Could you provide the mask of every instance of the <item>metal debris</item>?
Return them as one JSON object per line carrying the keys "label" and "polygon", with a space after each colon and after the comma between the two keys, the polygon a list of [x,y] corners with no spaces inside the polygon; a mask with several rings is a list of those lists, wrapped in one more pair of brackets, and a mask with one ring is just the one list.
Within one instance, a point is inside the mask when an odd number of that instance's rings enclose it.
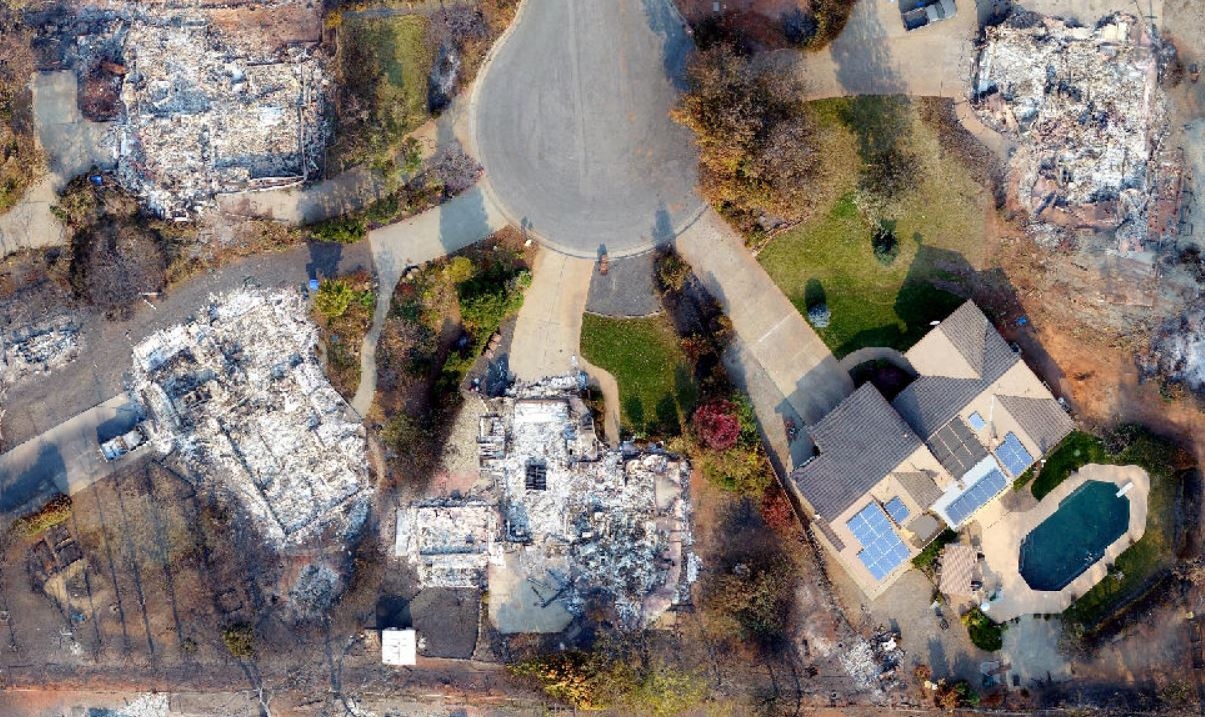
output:
{"label": "metal debris", "polygon": [[123,186],[145,200],[149,208],[161,216],[184,217],[209,205],[216,194],[297,183],[316,172],[326,137],[323,123],[325,71],[318,55],[307,47],[288,47],[278,56],[246,56],[225,44],[216,29],[203,20],[169,24],[137,23],[130,27],[125,40],[125,71],[120,96],[125,109],[119,119],[118,177]]}
{"label": "metal debris", "polygon": [[1124,13],[1111,14],[1091,28],[1021,10],[999,25],[987,27],[975,69],[974,94],[976,111],[988,125],[1019,140],[1009,164],[1011,193],[1034,223],[1032,233],[1037,241],[1056,245],[1069,229],[1115,230],[1117,250],[1126,254],[1147,250],[1156,183],[1152,164],[1161,150],[1168,125],[1164,97],[1158,83],[1160,42],[1143,20]]}
{"label": "metal debris", "polygon": [[[647,625],[670,607],[686,602],[697,570],[692,552],[689,466],[685,460],[658,451],[630,452],[606,448],[597,441],[592,416],[579,396],[582,376],[572,374],[514,386],[505,397],[494,399],[480,419],[478,442],[481,472],[491,485],[485,494],[466,499],[421,502],[399,512],[396,551],[417,566],[423,587],[481,586],[490,566],[518,566],[546,606],[557,602],[572,614],[582,614],[588,598],[604,597],[622,625],[631,629]],[[491,590],[491,602],[506,599]]]}
{"label": "metal debris", "polygon": [[134,368],[131,393],[147,407],[152,444],[163,452],[175,452],[197,478],[214,481],[258,520],[269,543],[279,549],[294,546],[318,535],[337,534],[345,540],[357,534],[365,521],[372,492],[367,473],[365,433],[356,416],[324,377],[315,353],[317,334],[298,292],[242,290],[211,298],[208,307],[194,320],[156,333],[134,347]]}

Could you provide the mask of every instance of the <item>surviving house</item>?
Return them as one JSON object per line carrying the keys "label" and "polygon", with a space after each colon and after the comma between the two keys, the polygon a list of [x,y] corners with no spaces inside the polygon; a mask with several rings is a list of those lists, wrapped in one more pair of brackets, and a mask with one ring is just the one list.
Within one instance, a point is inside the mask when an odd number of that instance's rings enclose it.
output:
{"label": "surviving house", "polygon": [[819,453],[793,471],[790,483],[808,512],[820,540],[834,552],[866,593],[876,596],[907,568],[909,561],[945,527],[959,529],[1008,488],[1010,484],[1073,429],[1070,418],[1040,380],[1011,349],[976,305],[969,301],[933,329],[905,354],[917,377],[890,402],[871,384],[865,384],[810,429]]}

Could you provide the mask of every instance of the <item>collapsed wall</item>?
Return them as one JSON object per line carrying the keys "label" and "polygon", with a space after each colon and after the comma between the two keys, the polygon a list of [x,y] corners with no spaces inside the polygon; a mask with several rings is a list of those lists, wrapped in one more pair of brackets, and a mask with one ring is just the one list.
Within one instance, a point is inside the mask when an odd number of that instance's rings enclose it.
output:
{"label": "collapsed wall", "polygon": [[975,110],[986,124],[1017,140],[1018,146],[1009,163],[1010,194],[1033,222],[1036,238],[1057,238],[1064,229],[1114,230],[1120,252],[1139,252],[1147,248],[1154,189],[1151,165],[1162,146],[1167,127],[1163,93],[1158,84],[1158,43],[1143,20],[1120,12],[1102,19],[1093,27],[1082,27],[1066,20],[1017,11],[1000,25],[988,27],[976,63],[974,82]]}
{"label": "collapsed wall", "polygon": [[481,474],[492,486],[482,494],[464,498],[423,501],[399,512],[396,552],[417,568],[421,587],[489,587],[491,617],[501,632],[556,632],[574,615],[583,614],[588,602],[609,607],[621,627],[636,628],[648,625],[673,606],[686,603],[698,569],[692,546],[689,464],[682,458],[654,450],[608,449],[597,440],[591,413],[580,397],[580,376],[575,374],[514,386],[505,397],[494,399],[479,420],[478,446]]}
{"label": "collapsed wall", "polygon": [[131,392],[143,403],[151,420],[151,440],[162,452],[176,454],[195,479],[215,487],[246,510],[272,548],[295,548],[319,538],[348,541],[357,535],[367,516],[372,494],[366,466],[366,438],[358,419],[324,376],[316,355],[317,333],[298,292],[241,290],[213,298],[194,320],[156,333],[135,346]]}
{"label": "collapsed wall", "polygon": [[216,194],[299,182],[316,173],[327,136],[323,121],[325,73],[320,56],[309,46],[291,46],[257,56],[230,47],[216,28],[203,19],[170,22],[133,22],[125,36],[120,96],[122,111],[117,121],[118,180],[159,216],[185,218],[211,205]]}

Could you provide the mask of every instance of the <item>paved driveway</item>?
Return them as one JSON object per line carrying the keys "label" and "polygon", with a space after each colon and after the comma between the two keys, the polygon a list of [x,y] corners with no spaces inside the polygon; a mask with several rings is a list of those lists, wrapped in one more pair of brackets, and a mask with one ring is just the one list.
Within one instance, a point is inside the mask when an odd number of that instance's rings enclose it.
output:
{"label": "paved driveway", "polygon": [[637,253],[670,238],[699,212],[703,204],[694,192],[697,159],[690,132],[667,117],[678,95],[672,77],[678,77],[691,44],[668,0],[526,0],[512,31],[483,72],[472,103],[475,143],[499,205],[514,225],[525,226],[550,247],[579,257],[595,257],[602,246],[613,256]]}
{"label": "paved driveway", "polygon": [[811,452],[803,430],[794,442],[785,437],[784,420],[789,419],[800,427],[817,422],[853,390],[852,380],[829,350],[743,244],[741,237],[710,209],[676,239],[676,247],[731,320],[737,338],[724,359],[735,380],[749,392],[780,469],[788,469]]}
{"label": "paved driveway", "polygon": [[123,393],[58,425],[41,435],[20,445],[0,456],[0,518],[15,518],[37,506],[58,492],[73,494],[104,477],[150,448],[145,447],[114,461],[106,461],[101,454],[98,444],[132,428],[140,418],[140,410]]}

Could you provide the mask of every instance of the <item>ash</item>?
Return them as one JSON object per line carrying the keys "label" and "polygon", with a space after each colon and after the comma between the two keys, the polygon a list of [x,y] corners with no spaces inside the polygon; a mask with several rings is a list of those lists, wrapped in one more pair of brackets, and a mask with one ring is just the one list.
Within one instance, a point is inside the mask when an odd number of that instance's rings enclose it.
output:
{"label": "ash", "polygon": [[9,331],[0,333],[0,386],[13,385],[28,376],[51,372],[66,365],[76,359],[80,353],[79,322],[67,314],[60,314],[34,323],[13,328]]}
{"label": "ash", "polygon": [[1019,11],[997,26],[988,27],[975,67],[975,110],[988,125],[1020,141],[1009,165],[1009,180],[1017,200],[1033,221],[1032,233],[1037,240],[1056,244],[1067,229],[1115,230],[1118,251],[1138,253],[1147,249],[1156,183],[1151,167],[1161,149],[1167,126],[1163,94],[1158,85],[1160,43],[1140,18],[1119,12],[1100,20],[1095,27],[1079,27],[1060,19]]}
{"label": "ash", "polygon": [[120,124],[118,178],[125,187],[142,198],[157,215],[188,217],[189,213],[210,205],[214,194],[299,182],[317,171],[317,161],[326,139],[321,127],[324,68],[309,47],[287,47],[279,57],[248,57],[229,49],[207,23],[172,26],[142,24],[131,27],[126,38],[127,73],[120,94],[126,113]]}
{"label": "ash", "polygon": [[214,195],[298,184],[320,173],[321,160],[329,132],[327,93],[329,85],[327,62],[315,42],[275,43],[269,38],[250,43],[213,23],[204,8],[156,7],[130,3],[103,9],[82,8],[74,19],[50,22],[46,40],[64,44],[64,36],[74,41],[63,52],[63,63],[73,68],[80,79],[85,110],[110,123],[105,143],[114,156],[118,182],[160,217],[188,220],[214,206]]}
{"label": "ash", "polygon": [[506,587],[490,585],[491,604],[523,601],[512,593],[526,591],[540,599],[507,614],[534,616],[526,629],[518,617],[504,632],[540,631],[538,613],[553,604],[573,615],[582,615],[588,601],[611,607],[620,625],[632,630],[649,624],[668,609],[689,601],[689,587],[696,573],[690,528],[689,465],[685,460],[656,450],[608,449],[597,440],[591,413],[580,397],[581,376],[574,374],[512,387],[504,397],[492,400],[479,420],[478,445],[481,473],[491,487],[482,495],[466,499],[420,503],[399,514],[397,553],[418,565],[424,586],[488,586],[490,569],[508,566],[524,574],[507,578]]}
{"label": "ash", "polygon": [[1205,301],[1197,300],[1180,315],[1167,319],[1154,334],[1149,347],[1138,355],[1138,363],[1145,377],[1165,379],[1171,383],[1185,386],[1195,393],[1205,394]]}
{"label": "ash", "polygon": [[158,332],[134,347],[133,394],[144,403],[152,423],[151,440],[163,453],[174,452],[200,481],[208,481],[245,508],[256,521],[270,545],[278,549],[293,547],[317,536],[331,534],[348,541],[360,529],[372,493],[366,469],[365,432],[348,406],[327,382],[315,354],[317,335],[298,292],[243,290],[212,298],[204,311],[192,321]]}

